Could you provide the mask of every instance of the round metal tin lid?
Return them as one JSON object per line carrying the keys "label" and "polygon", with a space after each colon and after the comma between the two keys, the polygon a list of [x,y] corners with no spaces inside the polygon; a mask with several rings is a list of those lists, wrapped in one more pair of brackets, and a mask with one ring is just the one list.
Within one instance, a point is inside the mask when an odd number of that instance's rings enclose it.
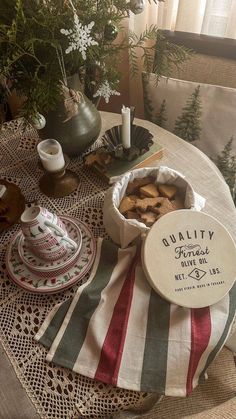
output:
{"label": "round metal tin lid", "polygon": [[142,263],[147,279],[152,287],[164,298],[178,305],[191,308],[198,308],[211,305],[222,299],[233,286],[236,276],[236,246],[231,236],[224,226],[214,218],[205,213],[192,210],[178,210],[165,215],[152,226],[143,244],[142,251]]}

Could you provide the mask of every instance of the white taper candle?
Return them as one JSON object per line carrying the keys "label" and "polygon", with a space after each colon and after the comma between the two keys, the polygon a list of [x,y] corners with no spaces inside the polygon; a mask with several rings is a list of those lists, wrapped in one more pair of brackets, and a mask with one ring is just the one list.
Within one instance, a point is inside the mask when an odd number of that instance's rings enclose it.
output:
{"label": "white taper candle", "polygon": [[131,142],[130,115],[130,108],[126,107],[123,105],[121,110],[122,116],[122,127],[121,132],[122,144],[125,149],[127,149],[131,147]]}

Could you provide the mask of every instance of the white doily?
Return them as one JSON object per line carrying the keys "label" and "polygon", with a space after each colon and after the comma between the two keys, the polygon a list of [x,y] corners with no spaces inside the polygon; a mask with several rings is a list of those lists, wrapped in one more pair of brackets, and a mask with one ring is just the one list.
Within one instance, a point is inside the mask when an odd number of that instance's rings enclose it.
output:
{"label": "white doily", "polygon": [[[5,265],[5,252],[7,245],[14,234],[20,228],[17,224],[0,236],[0,335],[2,343],[13,365],[18,377],[42,418],[61,419],[78,417],[77,403],[81,415],[90,419],[95,418],[107,417],[114,412],[141,405],[151,396],[146,394],[114,388],[45,362],[46,354],[46,349],[34,341],[33,338],[46,315],[52,308],[57,303],[73,296],[80,283],[65,292],[54,295],[36,295],[28,293],[16,286],[7,276]],[[68,167],[80,176],[80,184],[76,192],[63,199],[50,199],[39,192],[38,183],[42,173],[38,167],[38,156],[36,150],[36,145],[39,139],[36,131],[30,126],[23,132],[23,121],[19,119],[3,124],[0,134],[0,178],[5,179],[18,185],[28,202],[36,201],[51,211],[80,219],[90,226],[95,236],[104,236],[104,230],[102,220],[102,205],[107,185],[88,170],[84,168],[82,158],[73,159]]]}

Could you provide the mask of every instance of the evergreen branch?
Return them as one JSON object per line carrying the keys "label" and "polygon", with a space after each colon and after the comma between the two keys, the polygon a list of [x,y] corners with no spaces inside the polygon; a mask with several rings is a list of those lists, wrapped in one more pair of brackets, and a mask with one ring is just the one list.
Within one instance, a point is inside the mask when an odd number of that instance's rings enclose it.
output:
{"label": "evergreen branch", "polygon": [[151,25],[150,27],[145,29],[143,33],[139,37],[131,31],[129,34],[129,50],[142,49],[142,57],[145,70],[149,72],[151,71],[155,73],[157,81],[158,82],[161,75],[169,76],[171,69],[173,65],[178,68],[183,62],[190,58],[193,52],[187,48],[169,42],[165,37],[162,32],[158,29],[156,25]]}
{"label": "evergreen branch", "polygon": [[[55,106],[60,99],[58,92],[58,87],[61,76],[61,67],[65,68],[68,76],[77,72],[85,85],[85,89],[91,98],[97,85],[107,80],[111,86],[116,86],[121,77],[119,66],[124,50],[130,54],[130,71],[132,75],[138,75],[141,55],[141,62],[148,71],[153,71],[153,63],[155,59],[156,44],[159,40],[158,28],[154,26],[145,29],[140,36],[132,32],[125,36],[126,29],[122,27],[124,18],[130,16],[130,3],[126,0],[73,0],[74,10],[68,0],[0,0],[0,73],[5,75],[11,79],[14,87],[27,98],[22,113],[30,113],[30,106],[33,113],[37,109],[46,112]],[[98,45],[90,44],[86,51],[86,59],[82,56],[79,45],[67,55],[68,42],[67,35],[61,33],[61,29],[74,30],[75,26],[75,12],[78,18],[77,31],[80,27],[84,28],[94,22],[90,33],[92,38]],[[113,42],[106,38],[104,27],[111,24],[115,25],[119,33],[119,37]],[[170,52],[169,62],[174,61],[178,64],[184,57]],[[59,48],[63,53],[62,66],[57,55]],[[147,0],[151,3],[157,4],[160,0]],[[83,37],[77,37],[78,41],[83,43]],[[164,38],[162,40],[164,46]]]}
{"label": "evergreen branch", "polygon": [[153,71],[157,76],[157,82],[161,74],[162,75],[169,76],[172,68],[172,66],[179,68],[180,64],[189,59],[193,55],[193,51],[183,46],[178,45],[170,42],[166,39],[161,30],[157,30],[157,37],[155,49],[155,55],[154,60]]}

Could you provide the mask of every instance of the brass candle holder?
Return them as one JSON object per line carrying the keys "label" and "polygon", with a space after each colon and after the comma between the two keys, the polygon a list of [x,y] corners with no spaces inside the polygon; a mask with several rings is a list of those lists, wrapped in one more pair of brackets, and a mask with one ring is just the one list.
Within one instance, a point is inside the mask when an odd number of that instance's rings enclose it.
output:
{"label": "brass candle holder", "polygon": [[68,156],[64,155],[65,162],[65,166],[60,170],[56,172],[52,172],[46,171],[42,165],[39,161],[39,167],[44,171],[44,175],[39,179],[39,185],[40,189],[46,196],[56,198],[61,198],[66,196],[70,194],[76,190],[79,184],[79,177],[73,172],[67,169],[70,160],[69,160]]}

